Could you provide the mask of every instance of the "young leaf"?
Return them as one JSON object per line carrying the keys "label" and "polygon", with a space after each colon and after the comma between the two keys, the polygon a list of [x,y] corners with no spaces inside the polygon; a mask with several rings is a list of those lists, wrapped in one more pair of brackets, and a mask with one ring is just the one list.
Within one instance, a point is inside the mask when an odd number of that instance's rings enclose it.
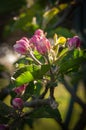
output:
{"label": "young leaf", "polygon": [[40,92],[42,88],[42,84],[39,82],[37,82],[34,87],[34,94],[37,96],[41,95],[40,94]]}
{"label": "young leaf", "polygon": [[40,107],[40,108],[33,111],[33,113],[31,113],[30,117],[33,118],[53,118],[58,121],[61,122],[62,121],[60,113],[58,109],[53,109],[49,106],[42,106],[44,107]]}
{"label": "young leaf", "polygon": [[22,98],[25,102],[28,98],[29,100],[29,96],[30,97],[33,95],[34,91],[34,83],[32,82],[30,82],[28,86],[27,85],[26,90],[22,97]]}
{"label": "young leaf", "polygon": [[34,80],[34,78],[32,74],[28,71],[27,71],[23,73],[18,77],[16,79],[14,82],[16,86],[20,86],[24,84]]}
{"label": "young leaf", "polygon": [[74,68],[78,69],[79,68],[81,64],[84,60],[83,58],[78,58],[76,59],[72,59],[68,60],[62,64],[60,64],[59,68],[59,72],[62,73],[67,73],[74,70],[76,69]]}
{"label": "young leaf", "polygon": [[[49,69],[50,68],[49,65],[43,65],[39,66],[32,64],[34,65],[27,65],[23,67],[16,71],[16,73],[12,76],[15,78],[16,78],[22,74],[23,73],[27,71],[28,71],[32,74],[35,79],[39,79],[36,77],[40,77],[39,78],[43,76]],[[39,75],[38,76],[38,74],[39,74]]]}
{"label": "young leaf", "polygon": [[14,78],[16,78],[16,80],[14,82],[16,86],[20,86],[21,85],[29,82],[34,80],[35,79],[36,80],[42,78],[43,76],[49,69],[50,68],[49,65],[44,65],[40,66],[34,65],[29,65],[27,66],[26,66],[20,69],[14,74]]}

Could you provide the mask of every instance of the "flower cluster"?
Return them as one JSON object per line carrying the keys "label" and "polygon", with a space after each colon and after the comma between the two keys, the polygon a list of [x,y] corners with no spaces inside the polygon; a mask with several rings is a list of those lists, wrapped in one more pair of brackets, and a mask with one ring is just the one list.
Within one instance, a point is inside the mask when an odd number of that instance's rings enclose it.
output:
{"label": "flower cluster", "polygon": [[[43,30],[39,29],[35,31],[34,35],[30,38],[29,39],[25,37],[21,38],[20,40],[16,41],[16,44],[14,46],[14,50],[19,53],[22,54],[26,54],[33,49],[35,49],[41,54],[45,54],[50,50],[51,46],[50,42],[46,37],[45,32],[44,34]],[[66,40],[67,39],[63,37],[59,37],[56,42],[58,44],[62,44],[63,46],[66,42],[68,47],[71,51],[71,49],[80,47],[81,42],[79,37],[77,36],[72,37],[74,38],[69,38]]]}
{"label": "flower cluster", "polygon": [[36,30],[33,36],[29,39],[25,37],[24,37],[18,41],[16,41],[16,44],[14,46],[15,51],[16,51],[21,54],[25,54],[29,51],[34,48],[35,49],[41,54],[46,54],[50,48],[50,43],[48,39],[46,37],[44,33],[41,29],[37,29],[39,30]]}
{"label": "flower cluster", "polygon": [[23,105],[23,101],[20,97],[22,95],[23,95],[26,89],[27,85],[25,83],[24,85],[14,88],[13,91],[14,92],[18,95],[16,96],[20,96],[18,97],[16,97],[12,100],[12,104],[15,109],[22,109]]}
{"label": "flower cluster", "polygon": [[[55,74],[58,70],[57,66],[54,65],[56,64],[53,64],[56,58],[58,59],[58,54],[60,51],[60,47],[65,48],[69,49],[68,50],[68,51],[79,48],[81,43],[80,38],[77,36],[72,37],[74,38],[57,37],[57,34],[54,35],[54,38],[53,43],[52,45],[47,37],[46,39],[46,35],[43,30],[39,29],[35,31],[34,35],[30,38],[29,39],[26,37],[21,38],[20,40],[16,41],[16,44],[14,46],[14,50],[19,53],[24,55],[31,56],[31,58],[35,61],[40,65],[42,65],[42,63],[35,57],[33,51],[34,53],[34,50],[38,51],[38,53],[45,57],[47,62],[43,63],[44,64],[46,65],[47,64],[51,65],[50,71],[51,75],[51,78],[49,78],[53,81],[52,82],[55,81],[55,83],[51,84],[51,82],[47,84],[51,86],[52,85],[56,85],[55,76]],[[23,85],[22,85],[18,87],[13,89],[13,90],[16,94],[17,96],[12,100],[12,104],[14,108],[18,109],[22,109],[24,101],[23,101],[21,97],[24,93],[26,89],[27,85],[25,84]],[[52,58],[52,63],[51,61]]]}

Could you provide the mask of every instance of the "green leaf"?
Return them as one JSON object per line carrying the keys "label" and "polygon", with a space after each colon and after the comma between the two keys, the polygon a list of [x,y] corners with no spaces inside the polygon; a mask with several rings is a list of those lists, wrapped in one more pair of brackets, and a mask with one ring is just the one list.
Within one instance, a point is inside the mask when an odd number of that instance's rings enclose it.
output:
{"label": "green leaf", "polygon": [[52,109],[51,107],[47,107],[49,108],[46,108],[46,110],[50,115],[52,119],[53,117],[56,121],[61,122],[62,120],[61,115],[58,109]]}
{"label": "green leaf", "polygon": [[74,58],[82,57],[84,53],[83,50],[81,50],[75,49],[74,52]]}
{"label": "green leaf", "polygon": [[14,75],[13,77],[17,79],[14,81],[14,82],[16,86],[20,86],[21,85],[29,82],[35,80],[33,79],[37,80],[42,78],[44,74],[46,74],[50,67],[48,66],[50,65],[43,65],[39,66],[35,65],[28,65],[24,67],[23,67],[18,70],[17,71]]}
{"label": "green leaf", "polygon": [[60,56],[58,57],[61,57],[65,55],[68,51],[68,48],[63,49],[61,52],[60,51],[58,55]]}
{"label": "green leaf", "polygon": [[41,82],[38,81],[35,85],[34,88],[34,95],[39,96],[40,94],[41,88],[42,90],[42,86]]}
{"label": "green leaf", "polygon": [[33,95],[34,91],[34,83],[32,82],[30,82],[28,86],[26,88],[25,92],[22,97],[23,100],[25,101],[31,97]]}
{"label": "green leaf", "polygon": [[30,82],[26,88],[26,90],[22,97],[24,101],[25,101],[31,97],[32,97],[32,95],[37,97],[38,96],[40,95],[40,92],[42,88],[42,85],[40,81],[36,81],[38,82],[34,84],[34,82]]}
{"label": "green leaf", "polygon": [[14,82],[16,86],[21,86],[21,85],[29,82],[34,80],[34,78],[32,74],[28,71],[27,71],[23,73],[18,77],[16,79]]}
{"label": "green leaf", "polygon": [[80,66],[81,64],[84,60],[83,58],[79,58],[75,59],[72,59],[68,60],[59,66],[60,68],[59,69],[59,73],[68,73],[68,72],[77,70]]}
{"label": "green leaf", "polygon": [[33,74],[35,79],[39,79],[43,77],[43,75],[44,75],[49,71],[50,67],[50,65],[41,65],[41,67],[39,67],[39,69],[35,72],[33,72]]}
{"label": "green leaf", "polygon": [[35,50],[34,52],[34,56],[42,63],[45,63],[44,55],[43,57],[39,52]]}
{"label": "green leaf", "polygon": [[63,64],[65,64],[63,63],[68,61],[68,60],[73,58],[73,55],[74,51],[72,50],[73,51],[68,51],[66,52],[62,51],[63,54],[61,55],[59,55],[58,59],[55,61],[56,65],[60,65],[59,66]]}
{"label": "green leaf", "polygon": [[37,107],[37,109],[32,112],[34,113],[31,113],[30,117],[33,118],[53,118],[58,121],[61,122],[62,121],[60,113],[58,109],[53,109],[49,106],[42,106],[44,107],[40,107],[39,110]]}
{"label": "green leaf", "polygon": [[[36,65],[32,64],[34,65],[27,65],[23,67],[18,70],[17,71],[13,76],[15,78],[16,78],[23,73],[27,71],[29,71],[33,76],[33,77],[37,79],[37,76],[42,77],[49,69],[49,65],[42,65],[40,66]],[[38,74],[39,72],[39,76]]]}
{"label": "green leaf", "polygon": [[13,76],[15,78],[16,78],[22,74],[23,73],[27,71],[31,73],[34,71],[34,72],[38,70],[39,68],[39,66],[33,65],[24,65],[23,67],[19,68]]}
{"label": "green leaf", "polygon": [[82,63],[83,63],[85,59],[84,56],[85,55],[83,51],[82,50],[74,49],[76,50],[72,50],[67,52],[59,58],[56,62],[56,64],[57,64],[59,69],[58,72],[60,75],[61,73],[64,74],[70,72],[77,71]]}

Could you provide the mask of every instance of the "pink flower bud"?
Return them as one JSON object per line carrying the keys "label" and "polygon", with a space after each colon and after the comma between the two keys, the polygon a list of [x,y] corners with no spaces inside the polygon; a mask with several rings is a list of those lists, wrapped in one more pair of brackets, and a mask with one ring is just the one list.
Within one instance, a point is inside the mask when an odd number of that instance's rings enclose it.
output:
{"label": "pink flower bud", "polygon": [[72,37],[74,38],[69,38],[67,41],[68,48],[71,50],[75,48],[76,48],[80,47],[81,43],[80,38],[77,36]]}
{"label": "pink flower bud", "polygon": [[13,90],[16,94],[21,95],[19,94],[24,94],[26,87],[26,85],[22,85],[22,86],[15,88]]}
{"label": "pink flower bud", "polygon": [[16,44],[14,46],[14,50],[19,53],[21,54],[25,54],[30,46],[29,44],[29,40],[25,37],[24,37],[18,41],[16,41]]}
{"label": "pink flower bud", "polygon": [[33,35],[33,36],[29,41],[31,45],[32,43],[34,47],[34,43],[35,44],[40,41],[40,40],[42,37],[38,35]]}
{"label": "pink flower bud", "polygon": [[23,106],[23,100],[20,98],[14,98],[12,102],[13,107],[17,109],[21,109]]}
{"label": "pink flower bud", "polygon": [[46,54],[50,49],[50,43],[48,39],[44,37],[42,38],[37,42],[36,43],[35,45],[37,50],[40,54]]}
{"label": "pink flower bud", "polygon": [[36,30],[34,34],[36,35],[43,36],[44,38],[45,35],[43,30],[39,29],[37,30]]}
{"label": "pink flower bud", "polygon": [[48,52],[50,49],[50,44],[49,40],[45,37],[39,36],[41,35],[33,35],[33,36],[30,40],[31,44],[32,42],[34,46],[40,54],[44,54]]}

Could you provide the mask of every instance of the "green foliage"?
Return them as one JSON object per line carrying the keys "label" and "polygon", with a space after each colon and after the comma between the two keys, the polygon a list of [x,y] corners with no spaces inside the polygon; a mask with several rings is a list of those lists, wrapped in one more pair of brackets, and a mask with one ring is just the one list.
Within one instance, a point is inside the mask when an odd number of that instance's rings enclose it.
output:
{"label": "green foliage", "polygon": [[[51,36],[55,34],[53,33],[58,33],[58,35],[62,35],[66,37],[72,37],[74,34],[73,33],[69,31],[70,30],[66,28],[61,26],[57,28],[53,29],[53,27],[57,20],[59,23],[60,16],[59,18],[59,14],[67,8],[68,8],[68,4],[59,4],[58,6],[52,7],[48,7],[47,11],[46,8],[47,4],[47,0],[45,3],[46,3],[46,4],[43,3],[41,3],[45,5],[43,5],[40,4],[40,1],[34,1],[32,5],[31,4],[29,8],[28,9],[25,5],[26,9],[24,11],[20,11],[22,12],[16,17],[16,20],[13,20],[13,18],[10,22],[9,20],[9,25],[5,26],[3,35],[6,36],[7,33],[11,34],[10,33],[15,31],[16,30],[22,30],[26,32],[28,32],[29,36],[31,36],[36,29],[41,28],[45,29],[48,33],[48,36],[52,37]],[[13,9],[17,10],[16,11],[18,10],[14,8],[18,8],[23,7],[21,6],[25,4],[22,2],[26,2],[24,0],[20,0],[20,3],[19,1],[17,5],[16,3],[17,1],[13,2],[15,1],[10,2],[9,0],[8,4],[10,8],[8,9],[8,8],[7,4],[5,9],[5,5],[3,9],[4,12],[6,8],[10,11]],[[3,1],[1,7],[3,7]],[[51,5],[51,3],[54,3],[49,1]],[[26,3],[29,4],[29,3],[30,2]],[[12,6],[15,5],[17,6]]]}
{"label": "green foliage", "polygon": [[[7,1],[8,0],[4,0],[0,2],[0,14],[4,14],[7,13],[5,14],[10,13],[13,11],[14,13],[14,11],[17,12],[20,8],[26,4],[26,1],[24,0],[18,0],[20,1],[15,0],[11,0]],[[15,7],[15,5],[16,5],[16,6]]]}
{"label": "green foliage", "polygon": [[[34,3],[29,9],[27,7],[27,10],[21,14],[20,15],[18,18],[17,22],[16,20],[15,23],[13,25],[12,30],[23,29],[21,30],[29,31],[30,34],[32,34],[36,29],[40,27],[40,24],[41,20],[40,22],[42,15],[41,17],[42,14],[42,9],[39,4],[38,2]],[[41,11],[39,11],[40,9]]]}
{"label": "green foliage", "polygon": [[34,110],[32,114],[29,116],[32,118],[53,118],[57,120],[59,121],[57,122],[61,122],[62,121],[60,113],[58,109],[53,109],[49,106],[45,106],[43,107],[43,106],[38,109]]}
{"label": "green foliage", "polygon": [[72,71],[78,71],[78,70],[83,62],[84,62],[85,58],[84,60],[84,54],[82,50],[78,50],[76,49],[75,51],[71,51],[67,52],[67,54],[62,57],[59,61],[57,59],[58,65],[60,68],[59,69],[59,73],[63,73],[64,74],[68,73]]}
{"label": "green foliage", "polygon": [[15,86],[19,86],[23,84],[27,83],[34,80],[34,79],[37,80],[42,78],[45,73],[49,70],[49,65],[44,65],[40,66],[34,65],[28,65],[26,66],[21,68],[14,74],[14,78],[15,78],[17,79],[13,82],[15,82]]}
{"label": "green foliage", "polygon": [[[86,105],[81,99],[77,97],[76,92],[71,90],[75,90],[74,85],[79,83],[81,79],[84,83],[86,80],[86,75],[85,77],[86,69],[86,52],[83,48],[82,50],[78,44],[78,48],[76,44],[77,41],[73,43],[71,43],[72,49],[68,47],[68,38],[73,37],[75,34],[70,31],[66,27],[63,22],[64,27],[63,25],[62,27],[60,23],[60,22],[64,21],[64,17],[65,17],[62,12],[66,12],[64,11],[71,5],[75,4],[71,2],[62,4],[57,4],[51,0],[51,1],[48,2],[51,4],[46,6],[47,1],[43,2],[43,6],[39,4],[42,3],[40,0],[36,1],[34,1],[32,5],[28,8],[27,8],[23,11],[22,9],[18,16],[17,14],[16,20],[11,20],[10,24],[6,26],[7,31],[11,30],[12,31],[22,30],[26,32],[28,32],[29,38],[30,38],[36,29],[41,28],[45,29],[45,30],[48,34],[47,36],[51,38],[54,44],[50,44],[50,48],[46,53],[41,55],[40,51],[38,53],[36,49],[39,47],[34,45],[38,43],[41,47],[49,48],[45,46],[45,40],[43,43],[43,46],[39,44],[38,40],[33,46],[35,47],[31,48],[31,46],[26,50],[25,57],[21,58],[13,64],[16,65],[16,69],[13,75],[12,76],[10,83],[7,87],[7,94],[9,94],[11,98],[10,101],[10,106],[6,105],[2,100],[3,98],[0,99],[0,124],[8,124],[11,130],[23,130],[24,126],[27,123],[32,129],[34,121],[40,118],[52,118],[56,120],[58,122],[62,129],[64,129],[66,124],[62,124],[62,119],[61,114],[58,107],[58,103],[55,97],[54,98],[55,87],[57,87],[59,82],[63,84],[74,98],[73,102],[76,102],[82,107],[83,111],[86,109]],[[1,2],[1,4],[0,13],[3,14],[8,13],[15,10],[15,12],[19,11],[19,9],[25,5],[25,1],[24,0],[18,1],[8,1],[6,6],[6,0],[5,0]],[[18,98],[22,100],[24,104],[20,107],[22,108],[15,107],[16,103],[15,104],[13,104],[13,99],[18,99]],[[59,43],[58,40],[60,36],[64,36],[65,38],[65,43],[63,39],[62,44]],[[65,78],[66,76],[71,79],[71,83],[69,80],[69,84],[67,84]],[[5,67],[1,65],[0,68],[0,72],[3,72],[5,69]],[[56,40],[50,37],[56,33]],[[20,88],[25,85],[25,90],[19,89]],[[3,94],[3,92],[0,87],[0,94]],[[41,38],[45,37],[46,39],[46,32]],[[24,47],[25,43],[24,42],[23,49],[25,49]],[[72,87],[69,86],[70,82]],[[14,90],[18,89],[18,91],[17,92]],[[53,8],[52,5],[56,5]],[[30,53],[31,50],[34,53]],[[22,51],[21,47],[19,49]],[[66,130],[67,128],[68,130],[68,124],[67,126]],[[41,49],[45,49],[46,48],[41,48]],[[21,103],[22,102],[17,102],[17,103]],[[39,36],[38,39],[40,39]],[[24,41],[27,42],[27,40]],[[46,97],[47,94],[47,99]],[[19,105],[21,104],[16,104]]]}
{"label": "green foliage", "polygon": [[20,86],[21,85],[29,82],[34,80],[34,78],[32,74],[28,71],[27,71],[23,73],[18,77],[16,78],[15,83],[16,86]]}

